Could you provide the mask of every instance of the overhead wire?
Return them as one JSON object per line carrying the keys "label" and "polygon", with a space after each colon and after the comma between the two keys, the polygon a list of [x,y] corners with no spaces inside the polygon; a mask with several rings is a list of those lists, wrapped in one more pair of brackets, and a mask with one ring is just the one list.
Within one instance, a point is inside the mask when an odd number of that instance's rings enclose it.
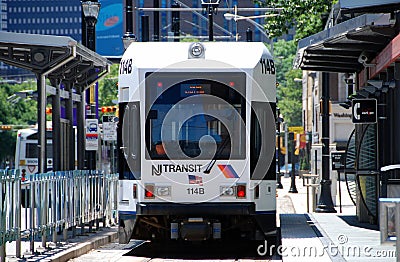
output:
{"label": "overhead wire", "polygon": [[[225,33],[231,36],[233,36],[233,34],[228,30],[227,30],[221,26],[214,22],[215,23],[213,23],[215,27],[219,29]],[[190,11],[192,12],[198,16],[203,20],[207,21],[207,23],[209,19],[205,17],[200,13],[196,11]],[[176,2],[177,2],[186,8],[190,8],[190,7],[181,1],[180,0],[176,0]]]}

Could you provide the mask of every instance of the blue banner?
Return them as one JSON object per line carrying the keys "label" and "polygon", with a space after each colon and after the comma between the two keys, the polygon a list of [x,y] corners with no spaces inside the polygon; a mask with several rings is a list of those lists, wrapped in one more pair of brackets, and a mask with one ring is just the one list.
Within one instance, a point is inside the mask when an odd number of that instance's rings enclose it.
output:
{"label": "blue banner", "polygon": [[96,27],[96,52],[103,56],[108,57],[118,57],[123,55],[124,49],[122,39],[124,33],[123,30],[123,4],[122,0],[100,0],[101,6]]}

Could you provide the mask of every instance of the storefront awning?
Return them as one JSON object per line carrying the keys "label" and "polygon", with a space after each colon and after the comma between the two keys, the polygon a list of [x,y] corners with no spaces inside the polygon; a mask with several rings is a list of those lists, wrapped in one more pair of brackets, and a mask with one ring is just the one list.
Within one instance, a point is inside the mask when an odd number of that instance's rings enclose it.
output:
{"label": "storefront awning", "polygon": [[389,42],[396,36],[395,25],[395,20],[391,19],[390,14],[364,14],[336,25],[299,41],[298,45],[298,49],[294,63],[294,67],[306,70],[350,73],[359,72],[370,63],[373,58],[388,45]]}

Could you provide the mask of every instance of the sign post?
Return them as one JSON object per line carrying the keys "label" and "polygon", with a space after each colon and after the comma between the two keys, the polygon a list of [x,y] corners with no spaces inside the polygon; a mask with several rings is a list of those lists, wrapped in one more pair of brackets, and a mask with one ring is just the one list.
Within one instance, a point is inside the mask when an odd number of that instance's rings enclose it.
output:
{"label": "sign post", "polygon": [[103,140],[106,141],[116,141],[117,139],[117,134],[116,127],[118,121],[116,116],[103,116],[102,121],[103,119]]}
{"label": "sign post", "polygon": [[86,119],[86,135],[85,133],[86,141],[86,148],[85,146],[86,151],[94,151],[98,150],[98,134],[99,128],[98,123],[98,119]]}
{"label": "sign post", "polygon": [[332,166],[332,170],[336,170],[338,172],[339,190],[339,203],[340,213],[342,213],[341,188],[341,182],[340,171],[343,171],[345,167],[345,152],[343,151],[334,151],[336,152],[331,152]]}

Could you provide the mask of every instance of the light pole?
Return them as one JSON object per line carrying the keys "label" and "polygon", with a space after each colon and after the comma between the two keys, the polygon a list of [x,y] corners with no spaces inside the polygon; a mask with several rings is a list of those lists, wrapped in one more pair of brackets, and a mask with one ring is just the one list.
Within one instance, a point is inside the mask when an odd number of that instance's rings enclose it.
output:
{"label": "light pole", "polygon": [[126,32],[123,36],[122,42],[123,40],[124,49],[126,50],[132,42],[134,42],[137,40],[135,35],[133,33],[133,1],[131,0],[126,0],[125,5],[126,18],[125,23],[126,29],[125,27]]}
{"label": "light pole", "polygon": [[[84,45],[93,51],[96,51],[96,42],[95,27],[99,13],[101,4],[97,0],[93,1],[82,1],[81,3],[83,15],[85,21],[86,29],[82,34],[85,35],[85,41]],[[98,87],[97,83],[93,86],[89,87],[86,93],[87,97],[87,101],[86,101],[89,106],[88,111],[88,118],[98,118]],[[87,151],[87,156],[88,162],[86,166],[90,170],[96,169],[96,151]]]}
{"label": "light pole", "polygon": [[95,25],[96,25],[99,12],[101,4],[97,2],[97,0],[92,1],[82,1],[81,3],[85,21],[86,25],[86,42],[85,44],[90,50],[95,51],[96,48],[95,43]]}
{"label": "light pole", "polygon": [[[295,172],[295,148],[294,133],[290,131],[289,136],[291,151],[291,162],[292,166],[291,171],[291,186],[289,190],[289,193],[298,193],[297,186],[296,188],[295,175],[296,175]],[[287,152],[288,154],[288,151]]]}
{"label": "light pole", "polygon": [[322,120],[322,136],[321,140],[322,144],[322,169],[321,189],[320,196],[317,207],[315,211],[321,213],[335,213],[337,212],[334,207],[331,192],[331,185],[332,183],[330,177],[330,168],[329,164],[330,160],[329,143],[329,79],[329,73],[325,72],[322,72],[322,92],[321,96],[322,106],[321,112]]}

